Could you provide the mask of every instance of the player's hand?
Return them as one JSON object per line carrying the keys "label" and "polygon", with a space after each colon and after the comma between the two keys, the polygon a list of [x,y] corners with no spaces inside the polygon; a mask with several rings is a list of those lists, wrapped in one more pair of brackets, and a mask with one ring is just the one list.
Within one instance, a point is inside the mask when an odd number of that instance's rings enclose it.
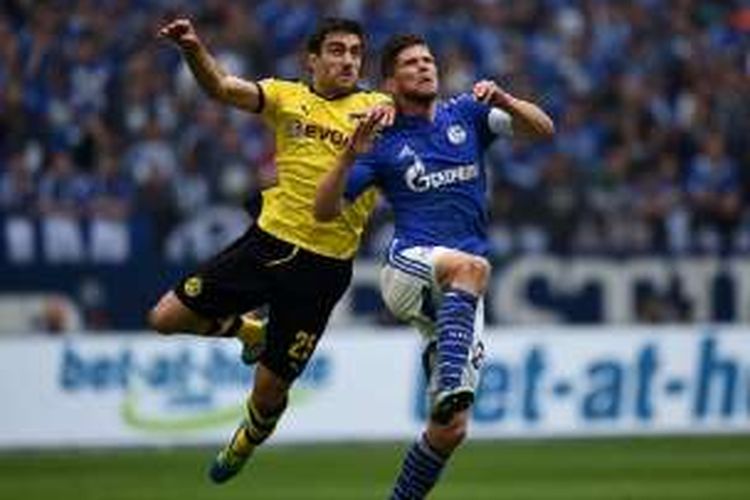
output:
{"label": "player's hand", "polygon": [[190,20],[185,18],[178,18],[161,27],[158,32],[158,37],[170,40],[177,45],[183,50],[191,50],[197,48],[200,44],[200,40]]}
{"label": "player's hand", "polygon": [[365,153],[370,150],[373,142],[381,130],[389,120],[391,124],[395,113],[392,106],[388,105],[384,105],[371,108],[364,118],[360,120],[351,138],[349,146],[349,152],[355,154],[360,154]]}
{"label": "player's hand", "polygon": [[481,80],[473,85],[473,93],[474,97],[477,101],[502,108],[503,108],[509,105],[513,98],[513,97],[493,81],[489,80]]}
{"label": "player's hand", "polygon": [[378,109],[382,111],[382,116],[380,119],[378,126],[378,130],[392,126],[395,120],[396,113],[396,109],[394,104],[390,103],[378,104],[374,109]]}

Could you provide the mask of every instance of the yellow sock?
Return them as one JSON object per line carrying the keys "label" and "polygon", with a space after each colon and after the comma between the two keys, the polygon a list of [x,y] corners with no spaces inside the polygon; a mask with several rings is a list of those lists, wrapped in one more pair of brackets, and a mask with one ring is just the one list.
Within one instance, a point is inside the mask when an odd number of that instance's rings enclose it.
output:
{"label": "yellow sock", "polygon": [[264,340],[265,332],[265,323],[250,313],[241,316],[242,324],[237,332],[237,337],[244,343],[250,345],[258,344]]}
{"label": "yellow sock", "polygon": [[265,441],[271,435],[275,428],[276,424],[284,410],[286,403],[280,410],[278,414],[268,417],[264,417],[255,407],[251,400],[248,400],[246,407],[246,431],[245,441],[254,446]]}
{"label": "yellow sock", "polygon": [[245,426],[238,429],[232,439],[230,446],[231,450],[235,453],[240,455],[245,456],[251,453],[256,446],[256,444],[248,440],[247,430]]}

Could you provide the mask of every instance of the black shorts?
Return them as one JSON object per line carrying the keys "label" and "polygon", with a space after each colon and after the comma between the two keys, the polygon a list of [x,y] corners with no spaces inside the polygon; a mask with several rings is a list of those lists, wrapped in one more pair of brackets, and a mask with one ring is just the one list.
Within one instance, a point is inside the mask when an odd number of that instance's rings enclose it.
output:
{"label": "black shorts", "polygon": [[349,285],[352,272],[352,261],[335,259],[313,253],[278,239],[253,225],[245,234],[212,259],[200,266],[196,272],[186,277],[175,287],[174,292],[187,307],[206,318],[217,319],[244,313],[265,305],[269,306],[266,346],[260,362],[283,379],[291,382],[303,371],[326,326],[332,310]]}

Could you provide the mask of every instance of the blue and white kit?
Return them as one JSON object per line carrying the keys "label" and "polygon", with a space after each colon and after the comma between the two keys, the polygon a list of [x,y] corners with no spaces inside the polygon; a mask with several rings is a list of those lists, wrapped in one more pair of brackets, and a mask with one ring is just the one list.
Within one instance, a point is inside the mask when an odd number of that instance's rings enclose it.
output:
{"label": "blue and white kit", "polygon": [[[434,262],[441,252],[456,250],[484,257],[490,252],[487,237],[488,212],[487,181],[483,159],[486,148],[497,136],[512,136],[511,117],[503,111],[479,102],[466,93],[451,99],[438,102],[433,121],[423,117],[398,115],[393,126],[383,131],[370,152],[358,158],[349,175],[344,196],[350,202],[371,186],[376,186],[391,205],[395,218],[394,234],[381,275],[381,290],[385,303],[395,316],[416,326],[428,342],[436,338],[437,312],[446,292],[437,285]],[[483,306],[481,298],[477,304],[471,352],[463,371],[461,385],[475,387],[481,358],[483,322]],[[434,396],[436,381],[431,377],[429,395]]]}

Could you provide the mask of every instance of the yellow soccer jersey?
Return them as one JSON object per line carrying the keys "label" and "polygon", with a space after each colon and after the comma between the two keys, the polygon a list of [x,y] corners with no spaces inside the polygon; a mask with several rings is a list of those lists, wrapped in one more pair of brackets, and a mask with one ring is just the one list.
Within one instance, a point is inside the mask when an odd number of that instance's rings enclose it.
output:
{"label": "yellow soccer jersey", "polygon": [[258,223],[262,229],[278,238],[320,255],[342,259],[351,258],[355,253],[366,221],[376,201],[376,193],[372,188],[345,208],[341,216],[330,222],[322,223],[314,219],[313,208],[317,187],[325,174],[335,166],[344,150],[359,119],[373,106],[389,100],[383,93],[359,91],[334,99],[327,99],[315,93],[306,83],[271,79],[259,81],[263,96],[260,110],[263,117],[274,130],[276,146],[275,160],[277,172],[277,184],[263,192],[263,207]]}

